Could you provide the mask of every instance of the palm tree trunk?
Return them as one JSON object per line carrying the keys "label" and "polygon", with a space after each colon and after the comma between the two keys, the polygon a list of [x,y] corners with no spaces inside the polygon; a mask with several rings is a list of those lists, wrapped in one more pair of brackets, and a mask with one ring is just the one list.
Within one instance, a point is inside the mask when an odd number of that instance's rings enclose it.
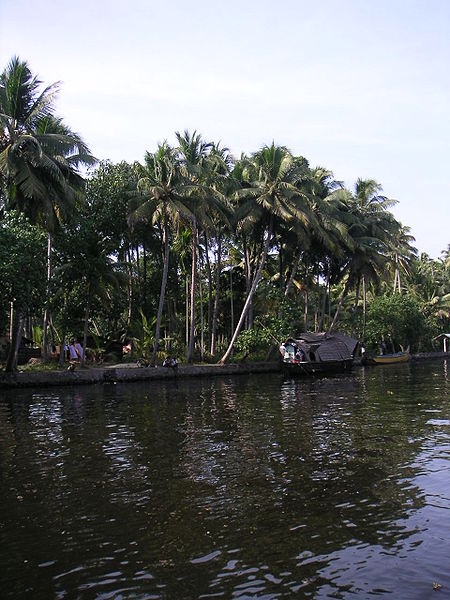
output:
{"label": "palm tree trunk", "polygon": [[255,276],[237,325],[228,348],[219,362],[220,364],[224,364],[229,357],[234,346],[236,340],[243,325],[247,312],[251,305],[255,291],[260,280],[267,256],[272,237],[273,221],[273,217],[271,217],[266,240],[262,257],[259,267]]}
{"label": "palm tree trunk", "polygon": [[9,333],[9,340],[10,344],[12,343],[14,324],[14,302],[10,301],[10,314]]}
{"label": "palm tree trunk", "polygon": [[230,306],[231,328],[231,335],[233,334],[234,328],[234,306],[233,285],[233,266],[231,263],[230,274]]}
{"label": "palm tree trunk", "polygon": [[326,310],[326,305],[328,294],[328,290],[330,274],[330,269],[328,265],[327,266],[327,272],[325,285],[320,316],[318,327],[318,331],[321,331],[323,326],[324,319]]}
{"label": "palm tree trunk", "polygon": [[135,247],[136,257],[136,271],[137,277],[138,289],[142,288],[141,287],[141,276],[140,261],[139,244],[137,243]]}
{"label": "palm tree trunk", "polygon": [[[320,308],[319,304],[320,300],[320,297],[319,274],[317,274],[317,281],[316,285],[317,293],[317,302],[315,303],[314,320],[314,330],[317,334],[318,330],[318,326],[319,324],[318,319],[318,315]],[[314,279],[313,277],[313,281],[314,283]]]}
{"label": "palm tree trunk", "polygon": [[363,289],[363,322],[362,335],[362,339],[363,343],[365,343],[365,339],[366,319],[366,301],[367,297],[366,284],[365,276],[362,277]]}
{"label": "palm tree trunk", "polygon": [[284,275],[283,271],[284,267],[283,260],[283,248],[282,243],[280,240],[279,247],[279,283],[280,297],[283,293],[284,287]]}
{"label": "palm tree trunk", "polygon": [[144,310],[145,310],[147,302],[147,255],[145,242],[143,242],[143,300]]}
{"label": "palm tree trunk", "polygon": [[361,281],[361,277],[359,277],[357,283],[355,295],[355,303],[353,311],[352,325],[351,332],[351,338],[352,336],[353,338],[356,321],[357,311],[359,303],[360,287]]}
{"label": "palm tree trunk", "polygon": [[296,258],[287,284],[286,286],[285,293],[284,293],[286,297],[288,296],[291,289],[297,272],[301,257],[301,254],[299,253]]}
{"label": "palm tree trunk", "polygon": [[219,230],[218,241],[217,253],[216,274],[216,278],[215,293],[213,313],[212,318],[212,327],[211,344],[210,351],[211,355],[214,355],[216,351],[217,323],[218,311],[219,306],[220,288],[220,279],[222,267],[221,259],[222,245],[222,241],[221,236]]}
{"label": "palm tree trunk", "polygon": [[188,351],[186,358],[186,362],[189,363],[192,361],[194,348],[195,324],[195,293],[197,281],[197,244],[198,242],[197,237],[198,231],[196,218],[194,217],[192,226],[193,230],[192,247],[191,283],[190,306],[190,327]]}
{"label": "palm tree trunk", "polygon": [[5,369],[6,372],[11,372],[15,370],[17,366],[18,358],[18,354],[22,336],[23,322],[23,315],[21,309],[16,309],[13,321],[10,346],[6,364]]}
{"label": "palm tree trunk", "polygon": [[164,260],[163,275],[161,285],[159,302],[155,334],[155,339],[152,357],[151,356],[150,366],[155,367],[160,337],[161,322],[164,304],[166,287],[167,283],[169,263],[169,246],[168,223],[167,209],[165,206],[164,211]]}
{"label": "palm tree trunk", "polygon": [[309,322],[308,324],[309,316],[309,294],[308,289],[305,289],[305,298],[304,319],[304,328],[306,333],[308,330]]}
{"label": "palm tree trunk", "polygon": [[213,304],[212,273],[210,260],[209,255],[209,245],[207,233],[205,231],[204,235],[205,249],[205,257],[207,274],[208,284],[208,309],[207,318],[208,340],[208,346],[211,346],[212,334],[212,320]]}
{"label": "palm tree trunk", "polygon": [[200,347],[201,359],[203,362],[204,352],[204,322],[203,299],[203,294],[202,277],[200,272],[198,279],[199,283],[200,309],[200,332],[201,330]]}
{"label": "palm tree trunk", "polygon": [[58,362],[59,366],[63,366],[65,359],[66,336],[67,330],[67,293],[64,293],[63,314],[62,327],[61,346],[59,360]]}
{"label": "palm tree trunk", "polygon": [[132,312],[133,296],[133,281],[132,262],[130,250],[130,246],[128,246],[126,253],[128,260],[128,304],[127,325],[127,329],[130,328]]}
{"label": "palm tree trunk", "polygon": [[88,295],[85,313],[84,325],[83,338],[83,354],[81,364],[83,366],[85,365],[86,357],[87,338],[88,330],[88,325],[90,309],[91,297],[91,286],[89,282],[88,287]]}
{"label": "palm tree trunk", "polygon": [[282,242],[280,239],[279,246],[279,297],[278,318],[282,320],[283,314],[283,305],[282,301],[284,294],[284,276],[283,269],[284,271],[283,256],[283,249]]}
{"label": "palm tree trunk", "polygon": [[[248,245],[244,238],[244,260],[245,270],[246,294],[248,296],[251,286],[251,266],[250,253]],[[246,314],[245,328],[249,330],[249,318]]]}
{"label": "palm tree trunk", "polygon": [[344,289],[343,293],[338,305],[332,322],[328,330],[328,333],[331,333],[333,329],[336,324],[338,317],[344,301],[350,289],[350,278],[348,278],[346,283]]}
{"label": "palm tree trunk", "polygon": [[329,278],[328,287],[328,293],[327,291],[328,299],[328,309],[327,313],[328,319],[328,323],[332,322],[331,321],[331,277]]}
{"label": "palm tree trunk", "polygon": [[44,362],[48,362],[48,352],[47,333],[49,317],[50,301],[50,292],[51,270],[51,252],[52,248],[51,239],[51,235],[52,234],[48,233],[47,263],[47,275],[46,298],[46,302],[44,314],[43,325],[43,337],[42,341],[43,349],[43,358]]}
{"label": "palm tree trunk", "polygon": [[186,352],[186,356],[188,352],[189,342],[189,278],[188,273],[186,273],[185,282],[185,332]]}
{"label": "palm tree trunk", "polygon": [[[264,241],[262,238],[260,246],[256,251],[256,255],[253,261],[253,272],[255,273],[254,278],[256,275],[259,271],[260,265],[260,261],[263,254],[264,248]],[[248,329],[254,329],[254,311],[253,296],[248,309]]]}

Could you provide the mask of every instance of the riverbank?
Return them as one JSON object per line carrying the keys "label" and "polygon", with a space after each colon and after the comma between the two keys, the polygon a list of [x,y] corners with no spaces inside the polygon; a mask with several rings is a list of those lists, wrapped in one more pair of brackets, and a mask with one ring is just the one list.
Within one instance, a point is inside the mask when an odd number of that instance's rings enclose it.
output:
{"label": "riverbank", "polygon": [[[94,384],[146,381],[192,377],[205,377],[276,372],[280,372],[280,363],[276,362],[266,362],[219,365],[198,365],[180,366],[175,370],[163,367],[139,367],[134,364],[126,364],[114,365],[102,368],[80,368],[74,371],[61,370],[5,373],[0,373],[0,389],[28,387],[68,386]],[[446,359],[450,358],[450,353],[438,352],[416,354],[411,356],[411,361]],[[355,360],[355,366],[361,366],[360,360]]]}
{"label": "riverbank", "polygon": [[133,364],[114,365],[102,368],[80,368],[73,371],[61,370],[28,372],[0,373],[0,389],[26,387],[38,387],[95,384],[159,380],[192,377],[204,377],[258,373],[278,372],[280,368],[278,362],[262,362],[260,363],[228,364],[224,365],[199,365],[179,366],[176,370],[163,367],[139,367]]}

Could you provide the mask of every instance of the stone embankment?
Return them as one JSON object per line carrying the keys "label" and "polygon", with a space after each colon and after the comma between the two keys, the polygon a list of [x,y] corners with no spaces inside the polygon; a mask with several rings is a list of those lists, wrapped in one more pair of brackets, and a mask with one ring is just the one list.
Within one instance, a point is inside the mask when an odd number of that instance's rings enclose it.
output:
{"label": "stone embankment", "polygon": [[190,377],[201,377],[261,373],[278,372],[280,367],[278,362],[219,365],[202,365],[180,366],[175,370],[170,368],[160,367],[138,367],[134,365],[118,365],[102,368],[77,369],[73,371],[61,370],[63,371],[19,372],[0,374],[0,388],[37,387],[94,384],[117,382],[131,382],[170,379]]}
{"label": "stone embankment", "polygon": [[[138,367],[134,364],[126,364],[100,368],[77,369],[73,371],[45,371],[4,373],[0,374],[0,389],[24,387],[38,387],[92,384],[99,384],[115,382],[130,382],[171,379],[189,377],[204,377],[258,373],[280,372],[280,362],[262,362],[253,363],[218,365],[202,365],[180,366],[175,370],[163,367]],[[415,361],[437,359],[446,359],[450,358],[450,353],[439,352],[413,354],[410,360]],[[355,360],[355,365],[360,367],[360,360]]]}
{"label": "stone embankment", "polygon": [[427,353],[419,353],[411,355],[411,360],[414,361],[427,360],[441,358],[447,358],[447,360],[450,356],[450,352],[429,352]]}

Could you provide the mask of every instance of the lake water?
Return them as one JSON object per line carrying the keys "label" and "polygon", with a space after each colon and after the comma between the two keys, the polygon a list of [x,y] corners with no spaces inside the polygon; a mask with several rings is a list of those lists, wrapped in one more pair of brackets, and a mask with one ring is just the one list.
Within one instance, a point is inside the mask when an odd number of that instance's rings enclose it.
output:
{"label": "lake water", "polygon": [[0,402],[0,598],[64,599],[315,598],[371,598],[379,596],[400,599],[450,598],[450,426],[449,377],[450,363],[436,362],[356,369],[353,374],[331,378],[286,380],[275,374],[175,381],[2,392]]}

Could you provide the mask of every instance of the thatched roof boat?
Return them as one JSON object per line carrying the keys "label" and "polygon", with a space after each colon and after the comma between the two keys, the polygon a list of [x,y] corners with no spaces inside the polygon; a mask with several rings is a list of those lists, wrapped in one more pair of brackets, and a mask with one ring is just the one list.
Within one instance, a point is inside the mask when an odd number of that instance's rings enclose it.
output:
{"label": "thatched roof boat", "polygon": [[298,334],[297,338],[289,337],[280,347],[282,358],[282,367],[284,372],[291,374],[317,374],[349,371],[352,367],[355,352],[358,344],[357,340],[341,333],[306,333]]}

